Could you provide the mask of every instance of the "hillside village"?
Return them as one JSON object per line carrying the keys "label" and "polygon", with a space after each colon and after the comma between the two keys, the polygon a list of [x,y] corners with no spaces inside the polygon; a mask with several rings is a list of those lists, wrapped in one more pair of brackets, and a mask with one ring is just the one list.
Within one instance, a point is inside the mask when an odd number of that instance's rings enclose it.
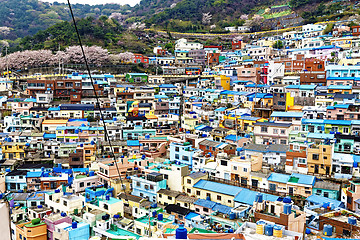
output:
{"label": "hillside village", "polygon": [[0,149],[0,229],[4,240],[117,239],[289,239],[298,240],[313,239],[360,239],[360,26],[348,26],[346,22],[337,21],[327,33],[328,23],[309,24],[297,29],[254,38],[236,37],[231,42],[231,49],[218,45],[207,45],[184,38],[177,39],[172,52],[162,46],[155,47],[152,57],[134,53],[130,61],[134,64],[154,66],[158,72],[94,73],[65,69],[60,63],[56,73],[19,75],[13,68],[0,79],[0,112],[1,116]]}

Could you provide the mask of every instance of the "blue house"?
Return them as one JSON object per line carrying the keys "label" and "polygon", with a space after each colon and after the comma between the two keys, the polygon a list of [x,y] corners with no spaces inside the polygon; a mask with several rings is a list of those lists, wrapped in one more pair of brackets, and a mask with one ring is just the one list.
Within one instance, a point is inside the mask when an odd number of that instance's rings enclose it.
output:
{"label": "blue house", "polygon": [[170,161],[176,161],[182,164],[185,164],[190,166],[191,167],[192,167],[193,161],[193,157],[195,153],[195,152],[200,151],[200,150],[192,148],[192,145],[188,142],[182,144],[180,143],[171,143],[170,146]]}
{"label": "blue house", "polygon": [[147,199],[150,201],[155,203],[157,200],[157,192],[161,189],[166,189],[167,187],[167,181],[168,180],[164,179],[164,175],[156,172],[151,172],[153,173],[150,173],[145,176],[139,176],[135,175],[131,177],[132,181],[132,189],[133,189],[131,194],[140,197]]}

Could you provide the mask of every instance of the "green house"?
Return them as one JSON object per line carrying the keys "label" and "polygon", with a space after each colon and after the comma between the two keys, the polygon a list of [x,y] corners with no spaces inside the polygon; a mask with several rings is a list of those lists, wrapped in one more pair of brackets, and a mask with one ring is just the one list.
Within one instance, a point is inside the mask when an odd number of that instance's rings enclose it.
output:
{"label": "green house", "polygon": [[314,186],[313,189],[313,194],[319,195],[320,196],[329,198],[333,199],[338,200],[340,193],[340,184],[335,183],[326,181],[317,181]]}
{"label": "green house", "polygon": [[148,81],[148,75],[145,73],[127,73],[125,76],[126,81],[132,83],[143,83]]}

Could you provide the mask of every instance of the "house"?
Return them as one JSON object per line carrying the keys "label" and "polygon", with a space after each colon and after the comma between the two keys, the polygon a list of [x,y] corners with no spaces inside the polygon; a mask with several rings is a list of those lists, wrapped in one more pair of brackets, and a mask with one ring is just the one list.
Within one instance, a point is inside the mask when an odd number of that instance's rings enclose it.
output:
{"label": "house", "polygon": [[170,144],[170,161],[176,161],[180,163],[181,164],[183,164],[187,165],[191,167],[193,163],[193,159],[192,159],[195,153],[200,151],[192,147],[190,142],[186,142],[182,144],[173,142],[173,143]]}
{"label": "house", "polygon": [[209,199],[217,203],[219,203],[230,207],[234,207],[234,198],[242,189],[242,188],[235,186],[228,185],[220,183],[208,181],[208,180],[201,179],[193,185],[192,192],[196,196],[199,198],[204,199]]}
{"label": "house", "polygon": [[16,225],[16,239],[20,240],[23,239],[27,239],[46,240],[47,238],[47,225],[38,218],[36,218],[29,222],[27,222]]}
{"label": "house", "polygon": [[307,157],[308,173],[313,174],[317,174],[330,176],[332,173],[332,145],[318,144],[313,144],[308,148],[307,153]]}
{"label": "house", "polygon": [[219,142],[214,141],[206,139],[200,142],[199,143],[199,149],[203,151],[206,154],[210,154],[216,157],[216,155],[220,153],[221,152],[223,152],[229,155],[235,155],[236,150],[236,146],[232,144],[225,143]]}
{"label": "house", "polygon": [[144,73],[127,73],[125,76],[126,81],[130,83],[134,83],[147,82],[148,80],[148,75]]}
{"label": "house", "polygon": [[292,124],[290,123],[272,122],[257,122],[253,124],[254,126],[254,134],[253,132],[256,145],[257,144],[266,144],[270,143],[277,144],[288,144],[288,136],[292,129]]}
{"label": "house", "polygon": [[289,148],[287,145],[275,144],[267,145],[259,144],[255,144],[249,143],[243,148],[244,152],[244,155],[250,159],[251,158],[255,159],[254,158],[254,156],[259,156],[261,160],[261,162],[271,165],[283,165],[285,161],[287,150],[288,152]]}
{"label": "house", "polygon": [[6,189],[12,191],[16,191],[23,190],[27,188],[27,183],[26,179],[27,171],[25,170],[14,170],[10,172],[9,172],[5,175],[5,179]]}
{"label": "house", "polygon": [[335,183],[328,181],[316,181],[313,188],[313,194],[320,196],[337,200],[338,198],[339,200],[340,192],[340,184]]}
{"label": "house", "polygon": [[283,174],[277,173],[272,173],[268,178],[269,186],[269,190],[272,191],[283,192],[289,194],[290,196],[297,195],[303,196],[306,197],[310,196],[312,193],[312,189],[315,183],[315,177],[313,176],[305,175],[303,174],[293,173],[290,175]]}
{"label": "house", "polygon": [[159,173],[153,172],[151,172],[144,176],[139,177],[135,175],[131,177],[132,181],[132,193],[130,194],[137,196],[148,199],[148,200],[152,202],[156,202],[157,198],[157,192],[161,189],[166,189],[167,187],[167,181],[168,180],[164,179],[164,175]]}
{"label": "house", "polygon": [[166,213],[170,214],[175,217],[174,219],[174,223],[177,224],[184,224],[185,222],[185,216],[187,216],[191,211],[190,209],[179,206],[174,204],[169,204],[171,205],[167,205],[164,209]]}
{"label": "house", "polygon": [[164,189],[160,189],[157,193],[157,202],[163,205],[167,206],[172,204],[173,206],[176,202],[176,197],[183,193],[175,191]]}
{"label": "house", "polygon": [[255,217],[255,221],[263,220],[267,221],[284,226],[286,230],[295,231],[293,232],[303,233],[306,221],[306,213],[300,210],[292,209],[292,205],[291,205],[285,201],[266,201],[266,210],[265,207],[264,200],[260,205],[256,206],[254,215]]}

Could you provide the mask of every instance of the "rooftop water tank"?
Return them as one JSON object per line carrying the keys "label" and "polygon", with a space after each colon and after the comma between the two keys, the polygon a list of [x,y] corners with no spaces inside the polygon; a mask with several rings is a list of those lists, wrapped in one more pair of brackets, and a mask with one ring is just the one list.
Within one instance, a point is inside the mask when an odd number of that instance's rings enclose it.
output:
{"label": "rooftop water tank", "polygon": [[187,239],[187,229],[182,226],[184,225],[180,225],[176,230],[176,235],[175,233],[176,239]]}
{"label": "rooftop water tank", "polygon": [[291,203],[291,198],[288,196],[284,198],[283,201],[285,203]]}
{"label": "rooftop water tank", "polygon": [[163,221],[163,214],[159,213],[161,214],[158,214],[158,221]]}
{"label": "rooftop water tank", "polygon": [[332,236],[333,226],[331,225],[325,224],[323,230],[323,234],[326,236]]}
{"label": "rooftop water tank", "polygon": [[357,218],[353,216],[350,216],[348,219],[348,223],[352,225],[356,225],[357,223]]}
{"label": "rooftop water tank", "polygon": [[77,222],[72,222],[72,228],[75,229],[77,228]]}
{"label": "rooftop water tank", "polygon": [[265,235],[270,236],[274,235],[273,234],[273,227],[275,227],[271,224],[267,224],[265,227]]}

